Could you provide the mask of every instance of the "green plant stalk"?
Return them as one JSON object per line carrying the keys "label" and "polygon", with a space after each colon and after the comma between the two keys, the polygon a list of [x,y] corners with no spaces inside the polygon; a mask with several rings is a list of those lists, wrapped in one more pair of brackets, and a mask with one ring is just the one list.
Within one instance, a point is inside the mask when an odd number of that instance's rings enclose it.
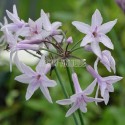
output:
{"label": "green plant stalk", "polygon": [[[66,68],[69,80],[72,91],[73,95],[75,93],[74,86],[72,81],[71,74],[69,67],[66,65]],[[81,125],[84,125],[84,123],[81,111],[79,110],[78,109],[79,120],[80,118]]]}
{"label": "green plant stalk", "polygon": [[71,49],[71,51],[81,42],[83,38],[79,40],[79,41],[74,44],[74,45]]}
{"label": "green plant stalk", "polygon": [[83,47],[79,47],[77,48],[76,48],[70,51],[70,53],[71,53],[77,50],[82,49],[83,49]]}
{"label": "green plant stalk", "polygon": [[[64,85],[61,79],[58,69],[55,67],[55,69],[54,69],[57,77],[58,79],[64,94],[66,98],[69,98],[68,94]],[[79,125],[75,114],[73,114],[73,118],[76,125]]]}
{"label": "green plant stalk", "polygon": [[66,69],[68,76],[71,88],[73,95],[75,93],[74,86],[72,81],[71,74],[69,67],[66,65]]}
{"label": "green plant stalk", "polygon": [[43,48],[40,49],[48,52],[59,56],[61,55],[57,53],[47,49]]}

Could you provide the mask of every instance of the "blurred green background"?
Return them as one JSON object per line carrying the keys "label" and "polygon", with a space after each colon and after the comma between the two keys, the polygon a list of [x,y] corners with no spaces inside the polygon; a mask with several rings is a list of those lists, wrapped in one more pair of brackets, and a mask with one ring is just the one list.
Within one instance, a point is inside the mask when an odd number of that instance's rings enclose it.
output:
{"label": "blurred green background", "polygon": [[[6,9],[12,11],[13,4],[16,4],[18,12],[20,17],[26,21],[27,21],[29,17],[35,20],[40,16],[40,11],[42,8],[46,12],[50,12],[51,17],[51,21],[59,21],[63,22],[63,30],[67,31],[67,35],[72,35],[75,43],[84,36],[74,28],[71,24],[72,21],[77,20],[85,22],[89,24],[91,20],[91,16],[94,12],[97,7],[102,14],[104,18],[104,22],[110,21],[116,18],[119,20],[117,24],[112,31],[108,34],[115,46],[115,50],[112,53],[116,61],[117,67],[117,73],[115,74],[125,77],[125,16],[121,9],[117,5],[114,0],[0,0],[0,21],[4,21],[3,20],[4,15],[6,15],[5,11]],[[38,89],[29,101],[25,101],[25,94],[27,85],[19,83],[14,80],[15,76],[20,75],[20,73],[15,66],[12,73],[9,72],[9,63],[3,60],[0,60],[0,121],[0,125],[74,125],[73,117],[65,118],[65,114],[68,108],[69,107],[61,106],[57,105],[54,101],[65,98],[59,84],[55,88],[51,88],[50,91],[54,104],[49,104]],[[116,84],[115,85],[115,92],[110,94],[110,102],[106,107],[102,102],[97,106],[93,103],[88,105],[88,112],[85,114],[83,113],[84,120],[86,125],[125,125],[125,79]],[[88,74],[84,68],[77,68],[75,69],[78,74],[81,85],[83,89],[89,84],[93,81],[93,78]],[[83,58],[87,59],[87,63],[93,65],[96,58],[90,53],[89,53],[82,50],[75,53],[77,55]],[[71,90],[69,84],[68,78],[65,72],[66,70],[63,68],[59,68],[63,82],[65,85],[70,95],[71,95]],[[106,76],[111,75],[101,64],[99,69],[101,76]],[[56,80],[58,82],[54,72],[53,71],[51,78]]]}

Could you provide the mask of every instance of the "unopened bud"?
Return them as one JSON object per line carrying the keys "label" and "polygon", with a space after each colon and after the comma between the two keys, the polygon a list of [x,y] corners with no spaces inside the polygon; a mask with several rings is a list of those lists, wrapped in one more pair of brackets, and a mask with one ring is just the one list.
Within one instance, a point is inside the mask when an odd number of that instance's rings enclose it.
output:
{"label": "unopened bud", "polygon": [[71,36],[65,41],[70,44],[73,43],[73,40]]}

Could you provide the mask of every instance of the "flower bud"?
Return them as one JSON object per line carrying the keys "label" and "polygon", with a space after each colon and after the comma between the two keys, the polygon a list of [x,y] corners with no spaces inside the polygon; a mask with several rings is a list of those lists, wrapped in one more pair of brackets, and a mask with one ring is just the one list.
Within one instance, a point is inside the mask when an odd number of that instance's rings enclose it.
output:
{"label": "flower bud", "polygon": [[67,43],[72,44],[73,42],[73,40],[71,36],[66,40]]}

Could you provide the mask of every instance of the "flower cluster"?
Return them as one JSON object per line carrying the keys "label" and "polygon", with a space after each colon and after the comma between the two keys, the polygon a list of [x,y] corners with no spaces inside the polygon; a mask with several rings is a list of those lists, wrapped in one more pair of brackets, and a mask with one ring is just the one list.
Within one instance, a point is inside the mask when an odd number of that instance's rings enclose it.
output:
{"label": "flower cluster", "polygon": [[[56,81],[50,80],[47,76],[47,72],[52,72],[56,65],[56,60],[54,63],[51,59],[60,59],[64,61],[65,66],[68,66],[68,60],[72,58],[78,59],[78,60],[82,61],[81,58],[74,56],[73,52],[81,48],[91,52],[98,57],[97,58],[94,64],[94,69],[88,64],[86,64],[86,68],[89,73],[93,76],[94,80],[85,90],[82,90],[79,83],[77,75],[74,70],[72,65],[72,73],[71,77],[72,79],[75,92],[69,99],[58,100],[57,103],[63,105],[71,105],[71,107],[66,114],[66,117],[70,115],[78,109],[79,109],[83,112],[87,112],[87,103],[92,102],[98,103],[104,101],[108,105],[109,97],[109,93],[114,91],[113,84],[122,79],[122,77],[113,75],[114,76],[110,76],[104,77],[100,76],[98,72],[98,63],[101,62],[106,68],[110,73],[112,70],[115,74],[116,70],[115,61],[111,54],[110,50],[104,50],[102,51],[100,47],[100,42],[105,46],[110,49],[114,49],[114,46],[110,39],[106,34],[113,28],[117,21],[118,20],[111,21],[107,23],[102,24],[103,19],[98,9],[93,13],[91,25],[86,24],[78,21],[73,21],[72,24],[82,33],[87,34],[82,40],[77,43],[76,42],[72,48],[70,48],[70,45],[73,44],[73,40],[71,36],[67,38],[65,33],[63,30],[59,29],[62,24],[61,22],[57,22],[51,23],[49,19],[49,15],[42,10],[41,9],[40,18],[35,21],[30,19],[26,22],[19,18],[15,4],[13,7],[13,13],[6,11],[8,18],[12,21],[9,24],[5,17],[5,23],[0,25],[1,27],[1,31],[3,32],[3,36],[1,37],[1,41],[5,41],[7,45],[5,49],[10,51],[10,71],[12,71],[12,62],[13,60],[19,70],[23,75],[15,76],[15,80],[19,81],[19,82],[28,84],[26,95],[26,100],[30,99],[34,92],[39,88],[47,100],[52,104],[52,100],[49,92],[48,87],[52,87],[56,86]],[[36,68],[36,72],[19,60],[17,51],[24,50],[28,53],[30,49],[36,52],[35,56],[39,58],[39,62]],[[50,62],[46,63],[45,59],[45,55],[43,54],[41,50],[48,51],[49,53],[48,58],[50,58]],[[97,88],[95,97],[88,96],[94,91],[96,85],[98,86]],[[76,48],[79,42],[81,42],[80,47]],[[100,94],[102,98],[98,98],[99,94],[100,89]]]}

